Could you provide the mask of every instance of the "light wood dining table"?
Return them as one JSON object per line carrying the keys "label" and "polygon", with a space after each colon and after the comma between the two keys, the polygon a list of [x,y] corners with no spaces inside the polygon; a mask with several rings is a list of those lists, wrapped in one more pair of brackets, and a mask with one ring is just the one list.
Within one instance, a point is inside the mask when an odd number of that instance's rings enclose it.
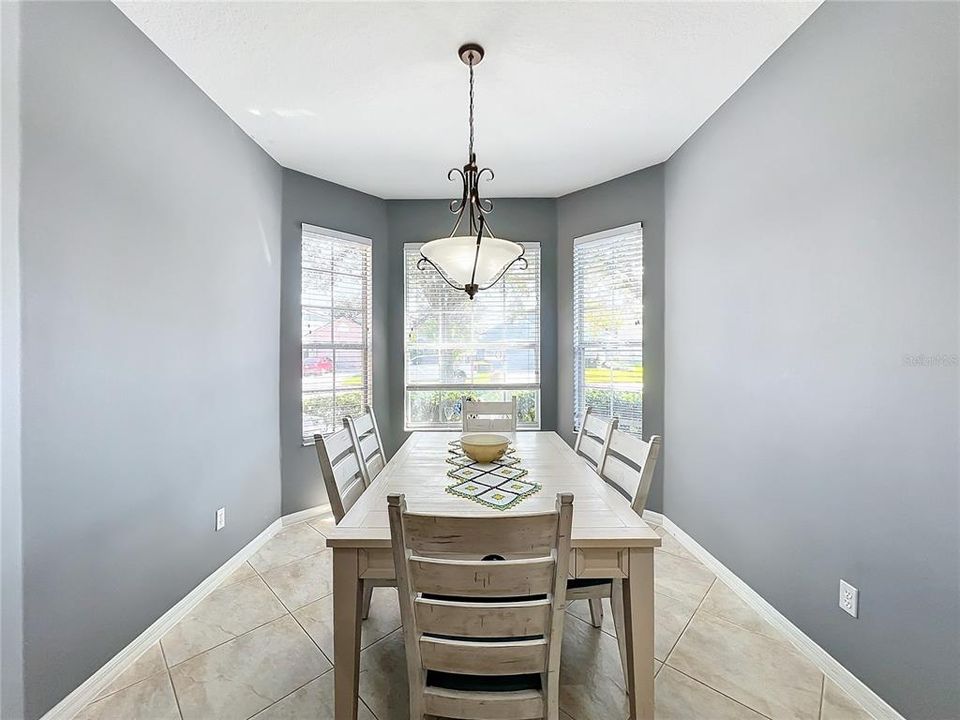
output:
{"label": "light wood dining table", "polygon": [[610,486],[554,432],[519,432],[511,436],[522,466],[529,474],[522,479],[542,485],[540,490],[509,510],[497,510],[444,491],[453,481],[446,473],[455,467],[447,462],[450,441],[461,437],[459,432],[414,432],[328,536],[327,544],[333,551],[335,720],[356,720],[358,708],[362,580],[395,578],[387,508],[387,494],[404,493],[411,511],[477,516],[554,510],[557,492],[574,493],[571,576],[578,578],[621,578],[625,634],[626,681],[630,719],[654,720],[654,548],[660,545],[660,538],[631,508],[628,500]]}

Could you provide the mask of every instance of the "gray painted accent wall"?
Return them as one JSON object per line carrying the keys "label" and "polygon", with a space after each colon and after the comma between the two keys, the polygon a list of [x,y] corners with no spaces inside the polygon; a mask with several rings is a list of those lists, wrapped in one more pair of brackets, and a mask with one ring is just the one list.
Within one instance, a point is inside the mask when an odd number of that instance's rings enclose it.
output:
{"label": "gray painted accent wall", "polygon": [[[498,236],[521,242],[541,242],[541,429],[554,430],[557,426],[556,400],[551,379],[555,377],[557,364],[555,339],[557,326],[557,299],[555,282],[557,257],[556,244],[556,199],[505,198],[495,200],[495,209],[490,217],[491,225]],[[421,242],[449,235],[455,217],[450,213],[447,200],[389,200],[387,204],[390,234],[389,336],[390,357],[394,358],[389,371],[391,423],[390,440],[383,440],[393,453],[409,435],[403,431],[404,396],[403,341],[403,244],[409,242]]]}
{"label": "gray painted accent wall", "polygon": [[[281,169],[111,3],[24,3],[23,7],[21,105],[23,126],[21,206],[23,506],[26,716],[37,719],[277,518],[280,510],[278,403]],[[225,505],[227,528],[214,533],[215,510]]]}
{"label": "gray painted accent wall", "polygon": [[20,278],[19,263],[20,146],[21,136],[19,104],[20,56],[20,2],[2,2],[0,6],[0,72],[2,76],[2,92],[0,96],[3,118],[0,124],[2,168],[0,179],[0,333],[0,717],[10,720],[19,720],[23,715],[23,629],[22,510],[20,399]]}
{"label": "gray painted accent wall", "polygon": [[[573,242],[576,237],[643,221],[644,307],[643,312],[644,370],[643,437],[663,433],[664,401],[664,360],[663,356],[664,312],[663,264],[664,260],[664,165],[657,165],[559,198],[557,202],[557,387],[558,431],[568,443],[573,444],[574,392],[573,332]],[[659,511],[662,506],[663,457],[661,457],[648,499],[648,509]]]}
{"label": "gray painted accent wall", "polygon": [[390,383],[387,324],[389,253],[386,202],[378,198],[288,169],[283,169],[283,275],[281,295],[280,385],[280,433],[282,449],[282,513],[287,514],[327,503],[327,499],[314,446],[302,446],[301,383],[301,321],[300,292],[301,224],[306,223],[367,237],[372,240],[373,346],[373,381],[374,409],[383,435],[389,436],[391,419],[389,411]]}
{"label": "gray painted accent wall", "polygon": [[[662,501],[667,515],[905,716],[922,720],[960,717],[960,533],[958,529],[958,236],[958,5],[954,3],[827,3],[823,5],[667,163],[666,184],[666,458],[669,471]],[[838,608],[838,583],[842,577],[860,589],[860,618],[852,619]]]}

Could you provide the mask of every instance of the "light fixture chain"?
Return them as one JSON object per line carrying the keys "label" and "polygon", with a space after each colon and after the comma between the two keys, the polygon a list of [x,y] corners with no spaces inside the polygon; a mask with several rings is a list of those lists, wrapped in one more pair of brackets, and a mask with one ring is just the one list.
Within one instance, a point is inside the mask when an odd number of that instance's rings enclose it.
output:
{"label": "light fixture chain", "polygon": [[468,158],[472,158],[474,151],[474,66],[473,57],[471,53],[469,64],[469,153]]}

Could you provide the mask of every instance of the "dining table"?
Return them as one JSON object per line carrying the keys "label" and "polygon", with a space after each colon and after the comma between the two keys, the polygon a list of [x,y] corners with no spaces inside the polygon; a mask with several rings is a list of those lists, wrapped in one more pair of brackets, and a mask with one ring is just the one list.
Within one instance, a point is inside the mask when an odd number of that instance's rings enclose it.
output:
{"label": "dining table", "polygon": [[358,707],[362,581],[395,579],[387,505],[388,494],[403,493],[410,511],[450,515],[492,516],[502,513],[524,513],[555,510],[556,494],[563,491],[575,495],[569,571],[574,578],[612,578],[622,595],[624,637],[620,644],[625,663],[625,686],[630,720],[654,720],[654,550],[662,540],[632,508],[627,498],[600,478],[592,464],[576,453],[555,431],[524,431],[508,434],[525,483],[539,486],[531,495],[503,510],[447,491],[457,480],[447,474],[458,466],[451,464],[451,442],[460,438],[460,432],[414,431],[327,537],[327,545],[333,552],[334,655],[335,720],[356,720]]}

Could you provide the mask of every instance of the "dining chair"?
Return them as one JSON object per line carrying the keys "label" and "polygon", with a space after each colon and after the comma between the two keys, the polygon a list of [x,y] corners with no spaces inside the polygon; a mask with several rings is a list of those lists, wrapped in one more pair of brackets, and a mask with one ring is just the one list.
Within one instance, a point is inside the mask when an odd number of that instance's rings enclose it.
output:
{"label": "dining chair", "polygon": [[[614,428],[611,433],[598,473],[604,481],[613,486],[630,500],[632,509],[640,516],[643,512],[658,459],[662,442],[661,436],[655,435],[648,441]],[[626,649],[624,636],[621,580],[610,578],[590,579],[577,579],[568,581],[567,602],[584,599],[590,601],[591,621],[596,628],[602,626],[602,598],[610,598],[623,668],[626,674]]]}
{"label": "dining chair", "polygon": [[611,434],[618,426],[618,419],[605,420],[595,414],[592,408],[587,407],[582,416],[579,430],[574,445],[574,451],[589,461],[596,471],[601,466],[605,457],[609,443]]}
{"label": "dining chair", "polygon": [[[341,430],[326,436],[314,434],[315,446],[327,495],[336,524],[339,524],[346,513],[363,493],[368,486],[354,441],[351,429],[345,422],[345,427]],[[374,587],[395,586],[395,581],[364,579],[363,584],[362,618],[367,619]]]}
{"label": "dining chair", "polygon": [[560,492],[553,512],[452,517],[408,512],[404,495],[388,495],[389,520],[405,642],[411,720],[432,716],[465,720],[559,718],[559,671],[574,495]]}
{"label": "dining chair", "polygon": [[375,415],[371,407],[367,404],[364,408],[364,414],[355,419],[349,416],[343,417],[343,424],[349,430],[355,452],[360,460],[360,468],[366,485],[369,486],[386,464],[386,460],[381,437]]}
{"label": "dining chair", "polygon": [[[586,407],[581,418],[580,427],[574,445],[575,452],[586,459],[597,472],[605,459],[611,436],[618,426],[618,418],[607,420],[597,416],[591,407]],[[601,628],[603,613],[601,597],[585,597],[589,602],[592,625],[597,628]]]}
{"label": "dining chair", "polygon": [[486,431],[515,432],[517,428],[517,401],[515,395],[510,401],[474,401],[463,398],[461,411],[463,432],[481,432]]}

